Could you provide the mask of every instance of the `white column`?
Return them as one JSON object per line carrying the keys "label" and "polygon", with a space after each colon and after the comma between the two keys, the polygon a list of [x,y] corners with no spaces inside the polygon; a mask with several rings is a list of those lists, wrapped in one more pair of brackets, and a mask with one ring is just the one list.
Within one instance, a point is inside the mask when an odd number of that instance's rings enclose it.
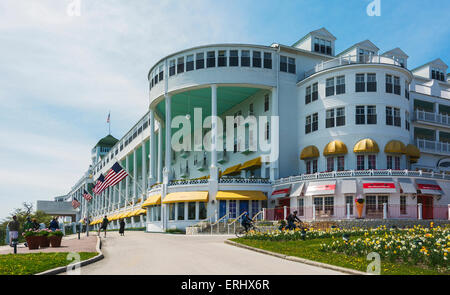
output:
{"label": "white column", "polygon": [[[129,191],[129,185],[130,177],[126,177],[126,181],[125,188],[126,192],[125,193],[125,207],[128,207]],[[129,158],[127,154],[126,158],[126,162],[125,167],[126,165],[126,171],[129,171]]]}
{"label": "white column", "polygon": [[157,182],[160,183],[162,182],[162,168],[163,170],[162,161],[162,128],[160,123],[160,128],[158,132],[158,159],[157,178]]}
{"label": "white column", "polygon": [[422,207],[423,207],[422,203],[418,203],[418,220],[422,220],[423,219],[422,216]]}
{"label": "white column", "polygon": [[120,206],[122,198],[122,182],[123,181],[119,182],[119,185],[118,190],[119,188],[118,197],[118,208],[120,208]]}
{"label": "white column", "polygon": [[[279,116],[278,101],[278,94],[277,87],[273,87],[275,88],[272,88],[271,115],[274,116]],[[270,165],[270,178],[272,181],[278,179],[279,171],[279,162],[278,157],[277,159],[273,161]],[[271,134],[270,140],[271,142],[271,149],[279,151],[279,144],[273,139],[272,132]],[[270,123],[271,128],[278,137],[279,135],[279,129],[278,127],[275,131],[273,124],[273,122]],[[279,154],[278,152],[275,154]]]}
{"label": "white column", "polygon": [[[149,153],[150,157],[149,161],[149,186],[154,184],[155,182],[156,177],[155,172],[156,159],[155,150],[156,143],[155,142],[155,131],[154,133],[155,125],[154,112],[151,108],[149,114],[149,116],[150,123],[149,124],[150,132]],[[158,154],[158,158],[159,160],[159,156]]]}
{"label": "white column", "polygon": [[147,185],[146,187],[147,179],[147,150],[145,140],[142,145],[142,152],[141,156],[142,162],[142,181],[141,185],[143,190],[142,194],[147,192],[146,191]]}
{"label": "white column", "polygon": [[165,146],[165,167],[168,174],[169,172],[169,182],[171,179],[170,180],[171,168],[171,150],[172,152],[171,145],[171,97],[168,93],[165,96],[165,109],[166,113],[165,120],[166,139]]}
{"label": "white column", "polygon": [[133,200],[135,201],[137,200],[138,192],[137,181],[138,183],[137,174],[137,149],[134,149],[133,154]]}
{"label": "white column", "polygon": [[211,179],[213,179],[217,180],[218,176],[217,169],[217,138],[218,134],[217,129],[217,85],[213,84],[212,86],[211,84],[211,114],[212,118],[211,143],[211,167],[210,171]]}
{"label": "white column", "polygon": [[387,203],[383,203],[383,219],[387,219],[387,212],[388,214],[387,209]]}

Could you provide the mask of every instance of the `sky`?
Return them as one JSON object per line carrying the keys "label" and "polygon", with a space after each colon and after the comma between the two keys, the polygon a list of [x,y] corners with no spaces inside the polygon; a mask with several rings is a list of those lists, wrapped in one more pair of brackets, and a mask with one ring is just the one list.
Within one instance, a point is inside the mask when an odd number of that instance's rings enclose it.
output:
{"label": "sky", "polygon": [[[450,1],[395,0],[380,0],[381,16],[368,16],[366,8],[373,0],[254,0],[224,1],[188,0],[1,0],[0,7],[0,219],[5,218],[24,202],[34,202],[66,194],[81,177],[90,164],[90,151],[100,138],[108,134],[107,115],[111,111],[111,132],[119,139],[146,113],[148,106],[148,86],[146,78],[148,71],[158,60],[171,53],[194,46],[216,43],[245,43],[267,45],[274,43],[291,45],[309,32],[324,27],[337,37],[336,52],[341,51],[360,41],[370,39],[382,52],[399,47],[409,55],[408,66],[413,68],[438,58],[450,65],[450,27],[448,23]],[[80,1],[80,16],[68,14],[68,8],[74,1]]]}

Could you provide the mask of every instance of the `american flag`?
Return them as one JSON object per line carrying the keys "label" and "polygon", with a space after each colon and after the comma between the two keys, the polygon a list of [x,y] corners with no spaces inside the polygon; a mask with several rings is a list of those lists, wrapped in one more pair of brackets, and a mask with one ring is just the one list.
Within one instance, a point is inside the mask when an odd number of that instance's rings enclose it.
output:
{"label": "american flag", "polygon": [[84,189],[83,196],[84,197],[86,201],[89,201],[93,199],[91,198],[93,198],[91,194],[90,194],[85,190]]}
{"label": "american flag", "polygon": [[106,190],[107,186],[105,180],[105,176],[104,178],[103,174],[100,174],[99,178],[97,180],[95,187],[93,188],[93,192],[98,195],[102,193],[105,188]]}
{"label": "american flag", "polygon": [[74,209],[77,209],[80,205],[80,203],[75,197],[72,201],[72,205]]}
{"label": "american flag", "polygon": [[109,112],[107,119],[107,123],[110,123],[110,114]]}
{"label": "american flag", "polygon": [[120,164],[116,162],[112,167],[107,174],[105,178],[105,182],[107,185],[108,186],[114,186],[128,176],[128,173],[124,170]]}

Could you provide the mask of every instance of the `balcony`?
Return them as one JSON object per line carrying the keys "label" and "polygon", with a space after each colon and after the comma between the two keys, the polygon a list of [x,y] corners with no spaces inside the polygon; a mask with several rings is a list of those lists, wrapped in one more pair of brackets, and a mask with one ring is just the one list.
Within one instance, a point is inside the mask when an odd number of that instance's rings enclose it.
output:
{"label": "balcony", "polygon": [[432,153],[436,154],[445,155],[447,156],[450,155],[450,143],[441,142],[422,139],[416,139],[416,144],[419,149],[424,152]]}
{"label": "balcony", "polygon": [[325,70],[341,66],[353,64],[384,64],[397,66],[402,67],[400,63],[391,58],[383,56],[377,55],[371,56],[373,55],[366,55],[362,59],[358,54],[353,56],[343,56],[333,59],[329,61],[318,64],[312,69],[305,72],[303,80],[314,74]]}
{"label": "balcony", "polygon": [[432,112],[428,112],[419,110],[416,110],[415,113],[414,120],[419,121],[431,123],[445,126],[446,127],[450,127],[450,116],[449,116],[445,114],[440,114]]}

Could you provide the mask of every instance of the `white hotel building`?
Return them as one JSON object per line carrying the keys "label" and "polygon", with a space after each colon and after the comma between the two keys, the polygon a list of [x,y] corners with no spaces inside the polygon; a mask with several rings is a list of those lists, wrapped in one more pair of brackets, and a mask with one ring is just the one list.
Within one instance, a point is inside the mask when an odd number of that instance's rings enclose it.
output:
{"label": "white hotel building", "polygon": [[[269,46],[238,44],[219,44],[196,47],[168,55],[156,63],[149,71],[149,111],[119,141],[107,137],[93,149],[93,165],[68,196],[81,196],[83,188],[91,189],[94,181],[118,160],[131,176],[115,187],[106,190],[87,205],[83,199],[79,219],[90,215],[94,225],[106,214],[116,227],[118,218],[125,218],[130,227],[145,227],[149,232],[175,228],[182,229],[205,220],[209,222],[237,218],[245,211],[266,219],[282,218],[289,210],[298,210],[301,219],[310,220],[335,219],[352,219],[357,217],[355,198],[363,198],[366,204],[361,217],[368,219],[448,219],[450,199],[450,83],[446,64],[439,58],[413,70],[408,70],[408,55],[399,48],[383,52],[367,39],[338,54],[334,51],[336,38],[324,28],[308,34],[292,46],[273,44]],[[269,118],[268,124],[258,124],[257,130],[245,125],[245,140],[234,140],[226,151],[212,144],[210,152],[202,151],[202,135],[219,136],[218,128],[202,128],[196,108],[202,109],[202,119],[216,115],[224,120],[226,116],[264,116]],[[180,127],[168,128],[176,116],[181,116],[191,123],[191,130],[200,134],[191,138],[192,146],[200,150],[173,151],[170,142]],[[278,151],[279,157],[270,162],[261,149],[251,150],[251,145],[262,138],[270,143],[272,152]],[[275,124],[272,116],[279,117],[279,125]],[[237,129],[231,124],[226,130]],[[205,142],[212,141],[206,136]]]}

